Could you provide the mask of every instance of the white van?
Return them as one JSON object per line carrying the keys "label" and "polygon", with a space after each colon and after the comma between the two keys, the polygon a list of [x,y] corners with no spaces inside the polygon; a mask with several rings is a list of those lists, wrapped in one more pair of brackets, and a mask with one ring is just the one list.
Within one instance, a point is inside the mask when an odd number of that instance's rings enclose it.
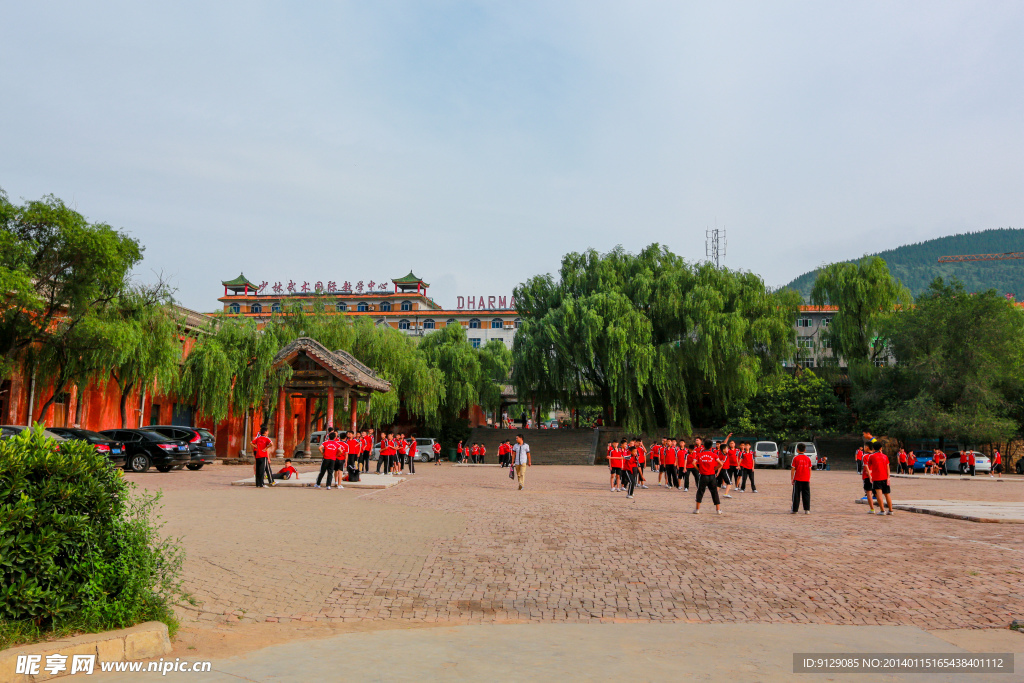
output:
{"label": "white van", "polygon": [[754,461],[755,469],[757,466],[774,467],[779,467],[779,449],[777,443],[772,441],[759,441],[754,444]]}

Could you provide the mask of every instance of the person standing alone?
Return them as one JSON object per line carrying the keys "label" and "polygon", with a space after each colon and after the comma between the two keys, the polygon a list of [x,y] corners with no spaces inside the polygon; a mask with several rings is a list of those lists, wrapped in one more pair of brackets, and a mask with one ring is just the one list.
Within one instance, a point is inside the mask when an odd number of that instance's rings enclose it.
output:
{"label": "person standing alone", "polygon": [[805,515],[810,513],[810,479],[812,466],[810,458],[805,454],[806,446],[801,442],[797,447],[797,453],[791,461],[791,481],[793,489],[791,514],[797,514],[801,499]]}
{"label": "person standing alone", "polygon": [[523,490],[525,482],[525,473],[527,467],[532,467],[532,458],[529,445],[525,443],[522,434],[516,435],[516,442],[512,447],[512,457],[518,483],[518,490]]}
{"label": "person standing alone", "polygon": [[264,426],[260,430],[259,434],[252,442],[254,449],[256,486],[259,488],[264,488],[264,480],[269,471],[269,451],[273,442],[267,435],[268,428]]}

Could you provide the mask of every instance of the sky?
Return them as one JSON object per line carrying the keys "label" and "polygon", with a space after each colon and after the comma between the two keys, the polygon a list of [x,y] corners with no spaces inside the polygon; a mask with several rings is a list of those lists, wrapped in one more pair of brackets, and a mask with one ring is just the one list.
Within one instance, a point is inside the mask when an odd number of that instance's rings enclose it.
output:
{"label": "sky", "polygon": [[557,272],[563,254],[588,249],[637,251],[656,241],[691,261],[705,260],[705,231],[716,226],[727,231],[726,267],[753,271],[774,287],[824,263],[958,232],[1024,226],[1024,3],[1012,2],[568,2],[174,2],[0,2],[0,186],[16,203],[53,193],[93,221],[109,223],[142,241],[146,256],[134,275],[142,282],[167,277],[183,306],[216,311],[223,281],[244,272],[253,282],[386,281],[414,270],[440,305],[454,306],[458,295],[507,295],[529,276]]}

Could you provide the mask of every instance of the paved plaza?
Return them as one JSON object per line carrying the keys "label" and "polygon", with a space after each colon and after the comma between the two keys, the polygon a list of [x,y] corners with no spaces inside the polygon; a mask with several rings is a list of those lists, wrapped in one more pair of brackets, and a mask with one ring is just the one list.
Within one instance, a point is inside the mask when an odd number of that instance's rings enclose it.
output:
{"label": "paved plaza", "polygon": [[[892,517],[869,516],[855,501],[860,476],[849,472],[814,472],[811,515],[790,515],[788,472],[758,470],[759,493],[738,493],[723,502],[725,514],[717,517],[707,499],[700,515],[692,515],[694,495],[656,487],[638,492],[635,501],[608,491],[606,469],[599,467],[533,467],[528,473],[526,490],[518,492],[503,469],[423,465],[401,486],[380,490],[259,489],[231,486],[248,468],[218,465],[196,472],[129,474],[141,486],[162,490],[165,531],[182,538],[187,553],[187,584],[198,604],[181,611],[186,626],[230,622],[306,622],[409,625],[541,622],[663,622],[906,625],[929,630],[1001,628],[1024,616],[1024,536],[1016,524],[986,524],[899,511]],[[908,480],[894,483],[893,499],[967,499],[1021,503],[1024,487],[1009,483],[983,486]]]}

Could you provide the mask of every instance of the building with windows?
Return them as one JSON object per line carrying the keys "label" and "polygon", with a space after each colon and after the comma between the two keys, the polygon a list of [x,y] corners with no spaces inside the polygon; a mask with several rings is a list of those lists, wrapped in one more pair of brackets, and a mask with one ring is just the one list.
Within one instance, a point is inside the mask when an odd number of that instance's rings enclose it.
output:
{"label": "building with windows", "polygon": [[464,306],[454,309],[443,307],[427,295],[429,285],[411,272],[405,276],[383,283],[318,282],[314,283],[254,283],[242,274],[232,280],[222,282],[225,294],[218,299],[226,315],[252,318],[263,324],[274,314],[281,314],[296,302],[309,306],[314,298],[320,299],[330,312],[355,317],[368,317],[378,325],[387,325],[413,336],[422,336],[455,324],[462,326],[474,347],[485,345],[490,339],[499,339],[510,348],[520,321],[512,300],[505,297],[459,297]]}
{"label": "building with windows", "polygon": [[784,363],[788,368],[798,366],[808,368],[837,367],[846,367],[845,361],[834,355],[829,344],[825,339],[823,334],[831,324],[832,318],[839,309],[835,306],[815,306],[801,305],[795,322],[797,355],[791,360]]}

